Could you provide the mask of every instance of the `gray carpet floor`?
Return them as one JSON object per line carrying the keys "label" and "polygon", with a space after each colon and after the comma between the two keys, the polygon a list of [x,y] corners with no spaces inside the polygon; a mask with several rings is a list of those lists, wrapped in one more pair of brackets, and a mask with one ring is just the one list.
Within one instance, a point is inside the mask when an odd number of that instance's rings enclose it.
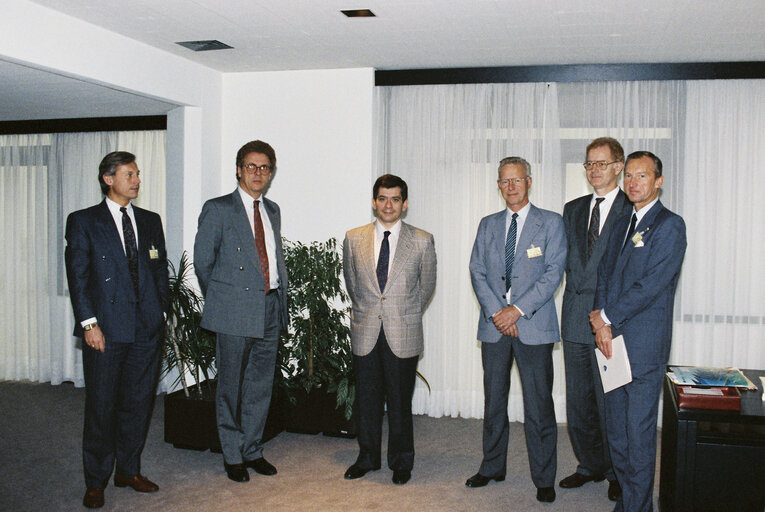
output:
{"label": "gray carpet floor", "polygon": [[[417,453],[412,480],[404,486],[392,485],[388,468],[370,473],[358,481],[343,480],[344,470],[354,462],[358,448],[355,440],[296,434],[284,432],[266,444],[265,457],[278,468],[278,475],[266,478],[251,472],[251,482],[241,484],[226,479],[220,454],[177,449],[163,441],[163,403],[161,395],[157,400],[142,461],[142,472],[160,486],[159,492],[147,495],[111,485],[105,490],[106,511],[412,511],[563,511],[570,512],[611,511],[614,505],[606,498],[607,482],[591,483],[574,490],[556,488],[557,498],[553,505],[536,502],[536,490],[530,478],[522,423],[511,423],[507,480],[478,489],[465,488],[464,481],[477,471],[481,457],[481,420],[415,416],[415,445]],[[81,461],[81,437],[84,391],[66,383],[60,386],[0,381],[0,511],[81,511],[84,488]],[[576,464],[564,425],[558,428],[558,480],[574,471]]]}

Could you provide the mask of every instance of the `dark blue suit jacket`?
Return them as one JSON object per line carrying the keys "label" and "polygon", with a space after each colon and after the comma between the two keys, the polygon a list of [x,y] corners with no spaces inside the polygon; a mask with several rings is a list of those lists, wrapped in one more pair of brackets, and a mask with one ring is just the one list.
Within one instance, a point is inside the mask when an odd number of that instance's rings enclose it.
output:
{"label": "dark blue suit jacket", "polygon": [[[156,213],[133,206],[138,235],[139,269],[139,297],[136,297],[128,269],[126,257],[117,227],[104,200],[97,205],[71,213],[67,218],[65,256],[68,284],[75,317],[74,336],[83,337],[82,321],[92,317],[96,318],[107,342],[133,342],[138,338],[153,339],[161,333],[164,326],[164,317],[168,304],[168,273],[165,241],[160,217]],[[138,320],[139,305],[141,316]]]}
{"label": "dark blue suit jacket", "polygon": [[641,233],[641,241],[632,236],[622,252],[622,246],[631,218],[632,211],[617,220],[607,251],[598,268],[598,281],[593,310],[603,309],[611,323],[613,337],[623,335],[630,362],[636,364],[666,364],[669,357],[672,329],[672,318],[675,292],[687,244],[685,224],[682,218],[666,209],[659,200],[646,214],[636,227],[635,234]]}

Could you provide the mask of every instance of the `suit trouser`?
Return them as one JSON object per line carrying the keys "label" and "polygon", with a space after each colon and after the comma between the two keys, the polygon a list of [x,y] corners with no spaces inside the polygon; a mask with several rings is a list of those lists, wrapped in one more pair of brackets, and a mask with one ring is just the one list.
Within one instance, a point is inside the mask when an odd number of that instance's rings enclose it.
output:
{"label": "suit trouser", "polygon": [[524,426],[531,476],[536,487],[553,487],[557,466],[557,427],[552,396],[553,375],[552,354],[553,344],[525,345],[517,338],[502,336],[497,343],[481,343],[484,378],[484,389],[485,401],[483,431],[483,460],[478,473],[489,477],[506,475],[509,426],[507,411],[512,363],[516,359],[521,380],[524,410]]}
{"label": "suit trouser", "polygon": [[280,310],[279,291],[266,295],[264,337],[260,338],[235,336],[217,332],[216,356],[218,365],[216,400],[216,414],[219,437],[225,462],[229,464],[237,464],[262,457],[262,439],[271,400],[280,330]]}
{"label": "suit trouser", "polygon": [[388,421],[389,429],[387,462],[391,470],[409,470],[413,469],[414,453],[413,428],[411,404],[415,381],[418,356],[407,358],[398,358],[390,349],[382,327],[377,342],[371,353],[364,356],[354,356],[354,368],[356,376],[356,406],[358,411],[359,425],[358,439],[360,451],[356,464],[365,469],[378,469],[381,464],[381,444],[384,404],[387,403]]}
{"label": "suit trouser", "polygon": [[655,472],[658,405],[665,365],[631,363],[633,381],[606,394],[605,399],[607,419],[607,432],[613,469],[622,490],[622,495],[619,499],[614,510],[620,512],[650,512],[653,508],[653,491]]}
{"label": "suit trouser", "polygon": [[591,344],[577,343],[564,340],[563,346],[564,354],[566,389],[566,409],[569,435],[574,453],[579,463],[575,472],[588,476],[604,474],[609,481],[615,479],[611,465],[606,435],[604,394],[595,353],[595,346]]}
{"label": "suit trouser", "polygon": [[83,438],[83,461],[86,487],[105,488],[116,461],[116,471],[122,475],[130,477],[140,472],[140,456],[144,446],[157,383],[159,363],[159,340],[155,338],[150,341],[137,341],[130,343],[106,342],[104,353],[99,352],[83,343],[83,366],[86,390],[85,416]]}

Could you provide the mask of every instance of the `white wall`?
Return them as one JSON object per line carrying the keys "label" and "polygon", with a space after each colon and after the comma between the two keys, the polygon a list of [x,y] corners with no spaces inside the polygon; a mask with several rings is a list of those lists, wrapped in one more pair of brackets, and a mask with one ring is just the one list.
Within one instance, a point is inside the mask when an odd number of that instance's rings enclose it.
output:
{"label": "white wall", "polygon": [[[282,234],[289,239],[305,242],[336,237],[340,243],[348,229],[371,221],[372,147],[374,69],[322,70],[225,74],[223,81],[222,152],[220,186],[226,193],[235,189],[235,156],[238,149],[249,140],[260,139],[272,145],[276,152],[278,168],[266,196],[280,204],[282,212]],[[216,194],[212,190],[205,190],[207,198]]]}
{"label": "white wall", "polygon": [[[183,115],[175,114],[168,131],[168,143],[174,153],[184,155],[182,160],[168,159],[168,172],[171,182],[181,182],[184,190],[183,217],[195,219],[201,208],[202,190],[216,190],[220,160],[221,94],[222,74],[192,62],[25,0],[3,0],[0,15],[0,58],[124,91],[196,109]],[[181,234],[174,233],[176,241],[188,249],[192,246],[194,233],[185,224],[169,226],[165,229],[181,230]],[[173,194],[168,193],[168,208],[172,207]],[[168,247],[175,252],[181,247]]]}

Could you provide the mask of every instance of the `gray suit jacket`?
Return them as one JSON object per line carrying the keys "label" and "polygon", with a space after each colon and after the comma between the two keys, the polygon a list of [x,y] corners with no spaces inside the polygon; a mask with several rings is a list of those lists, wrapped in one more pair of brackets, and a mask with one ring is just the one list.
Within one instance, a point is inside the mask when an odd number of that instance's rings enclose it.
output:
{"label": "gray suit jacket", "polygon": [[436,282],[436,257],[433,235],[402,222],[401,230],[395,254],[392,261],[385,290],[381,294],[376,274],[374,247],[374,222],[347,232],[343,245],[343,265],[346,287],[352,302],[351,329],[352,348],[354,355],[361,356],[367,355],[375,347],[382,325],[392,352],[399,358],[419,356],[423,350],[422,313],[434,293]]}
{"label": "gray suit jacket", "polygon": [[[560,341],[558,321],[553,296],[562,279],[567,252],[566,239],[561,215],[532,205],[517,243],[512,277],[511,302],[519,307],[525,314],[517,321],[520,341],[530,345],[548,344]],[[502,336],[491,319],[492,315],[508,304],[505,298],[505,225],[506,209],[481,219],[470,259],[470,269],[473,288],[481,308],[477,336],[480,341],[493,343],[499,341]],[[536,257],[531,250],[538,247],[542,254]]]}
{"label": "gray suit jacket", "polygon": [[562,308],[561,327],[563,341],[594,345],[594,337],[588,315],[593,309],[598,265],[604,254],[617,219],[631,212],[632,206],[626,194],[620,190],[616,196],[598,240],[594,243],[591,257],[587,259],[587,240],[592,194],[580,197],[569,202],[564,207],[563,218],[568,244],[568,251],[566,267],[566,282]]}
{"label": "gray suit jacket", "polygon": [[[254,239],[238,188],[233,193],[209,200],[204,205],[199,218],[194,247],[194,266],[205,301],[201,326],[215,332],[237,336],[262,338],[264,333],[265,301],[265,289]],[[280,230],[280,211],[277,204],[264,197],[263,201],[275,236],[277,269],[280,282],[280,297],[282,305],[282,331],[287,329],[288,316],[286,299],[287,275],[284,260]]]}

